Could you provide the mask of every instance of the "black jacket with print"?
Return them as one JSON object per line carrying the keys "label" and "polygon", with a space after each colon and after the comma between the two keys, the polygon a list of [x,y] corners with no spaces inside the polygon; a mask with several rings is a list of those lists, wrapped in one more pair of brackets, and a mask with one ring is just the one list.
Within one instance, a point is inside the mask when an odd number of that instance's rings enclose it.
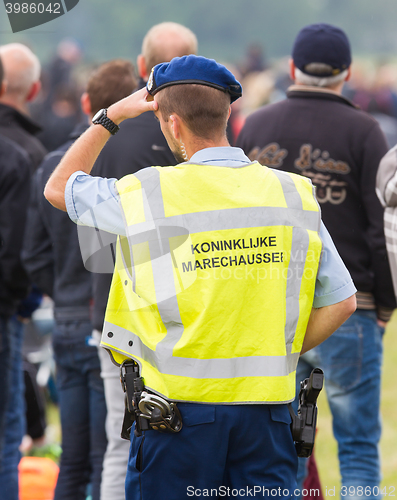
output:
{"label": "black jacket with print", "polygon": [[287,99],[264,107],[249,116],[237,140],[237,146],[242,148],[250,158],[270,167],[301,174],[310,178],[315,186],[322,213],[322,218],[334,241],[337,248],[348,269],[359,292],[366,292],[364,302],[374,297],[379,316],[386,319],[387,313],[378,309],[396,307],[383,231],[383,210],[375,192],[375,179],[380,160],[388,150],[386,140],[376,120],[366,113],[358,109],[348,100],[332,91],[302,86],[292,86],[287,93]]}
{"label": "black jacket with print", "polygon": [[26,224],[26,215],[29,198],[30,182],[30,162],[28,156],[23,149],[0,134],[0,316],[8,317],[15,313],[18,303],[28,295],[30,284],[29,279],[21,260],[21,254],[24,232]]}

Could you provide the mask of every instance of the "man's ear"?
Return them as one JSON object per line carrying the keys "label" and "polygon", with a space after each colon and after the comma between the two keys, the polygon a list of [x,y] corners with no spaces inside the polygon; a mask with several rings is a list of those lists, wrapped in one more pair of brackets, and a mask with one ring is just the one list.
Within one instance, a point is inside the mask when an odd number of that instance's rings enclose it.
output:
{"label": "man's ear", "polygon": [[137,66],[139,77],[146,81],[147,80],[149,76],[147,71],[146,62],[144,57],[141,53],[137,58]]}
{"label": "man's ear", "polygon": [[26,99],[27,102],[31,102],[35,100],[39,93],[41,89],[42,85],[40,80],[32,84],[32,85]]}
{"label": "man's ear", "polygon": [[170,127],[175,139],[175,140],[179,141],[181,135],[180,132],[180,119],[176,114],[175,116],[174,114],[169,116]]}
{"label": "man's ear", "polygon": [[294,62],[292,58],[291,59],[290,57],[289,62],[290,77],[292,81],[295,81],[295,67],[296,69]]}
{"label": "man's ear", "polygon": [[91,108],[91,102],[89,96],[87,92],[84,92],[81,97],[80,100],[82,110],[85,115],[90,116],[91,116],[92,113]]}
{"label": "man's ear", "polygon": [[347,75],[345,79],[345,81],[348,81],[350,79],[351,75],[351,65],[348,69],[348,71]]}

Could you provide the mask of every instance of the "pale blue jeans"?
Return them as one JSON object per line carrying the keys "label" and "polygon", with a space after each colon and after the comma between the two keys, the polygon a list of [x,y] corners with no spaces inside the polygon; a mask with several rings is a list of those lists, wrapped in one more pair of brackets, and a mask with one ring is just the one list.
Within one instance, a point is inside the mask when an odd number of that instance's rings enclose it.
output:
{"label": "pale blue jeans", "polygon": [[[377,325],[375,311],[357,310],[330,338],[301,357],[297,369],[297,393],[298,395],[300,381],[308,377],[315,366],[324,370],[326,392],[333,419],[333,432],[338,444],[338,452],[341,480],[341,499],[356,500],[370,500],[379,499],[379,485],[381,478],[380,467],[379,442],[381,434],[380,401],[382,353],[382,336],[385,330]],[[299,459],[298,485],[302,485],[306,472],[306,459]]]}

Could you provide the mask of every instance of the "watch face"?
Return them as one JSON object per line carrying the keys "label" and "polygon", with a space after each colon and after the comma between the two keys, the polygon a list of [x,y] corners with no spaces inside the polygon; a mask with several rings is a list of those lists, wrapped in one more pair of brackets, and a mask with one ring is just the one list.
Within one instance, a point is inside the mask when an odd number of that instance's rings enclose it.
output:
{"label": "watch face", "polygon": [[92,119],[92,122],[94,122],[101,118],[103,115],[105,111],[106,110],[102,109],[100,110],[96,113]]}

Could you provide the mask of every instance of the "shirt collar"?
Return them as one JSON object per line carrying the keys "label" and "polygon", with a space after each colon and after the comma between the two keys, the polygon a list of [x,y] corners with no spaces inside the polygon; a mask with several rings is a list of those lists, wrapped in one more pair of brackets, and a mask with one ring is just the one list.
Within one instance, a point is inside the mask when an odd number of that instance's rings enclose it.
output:
{"label": "shirt collar", "polygon": [[355,108],[359,108],[343,95],[331,90],[331,89],[319,87],[302,85],[291,85],[287,90],[287,98],[293,98],[297,97],[302,98],[312,98],[335,101],[343,103]]}
{"label": "shirt collar", "polygon": [[234,164],[232,165],[240,164],[240,165],[252,163],[250,159],[246,156],[241,148],[231,147],[213,147],[211,148],[206,148],[196,152],[190,159],[188,163],[208,163],[212,165],[218,165],[223,166],[229,164]]}
{"label": "shirt collar", "polygon": [[1,103],[0,108],[1,121],[10,125],[14,123],[21,127],[31,135],[35,135],[43,129],[27,115],[23,114],[16,109],[8,105]]}

